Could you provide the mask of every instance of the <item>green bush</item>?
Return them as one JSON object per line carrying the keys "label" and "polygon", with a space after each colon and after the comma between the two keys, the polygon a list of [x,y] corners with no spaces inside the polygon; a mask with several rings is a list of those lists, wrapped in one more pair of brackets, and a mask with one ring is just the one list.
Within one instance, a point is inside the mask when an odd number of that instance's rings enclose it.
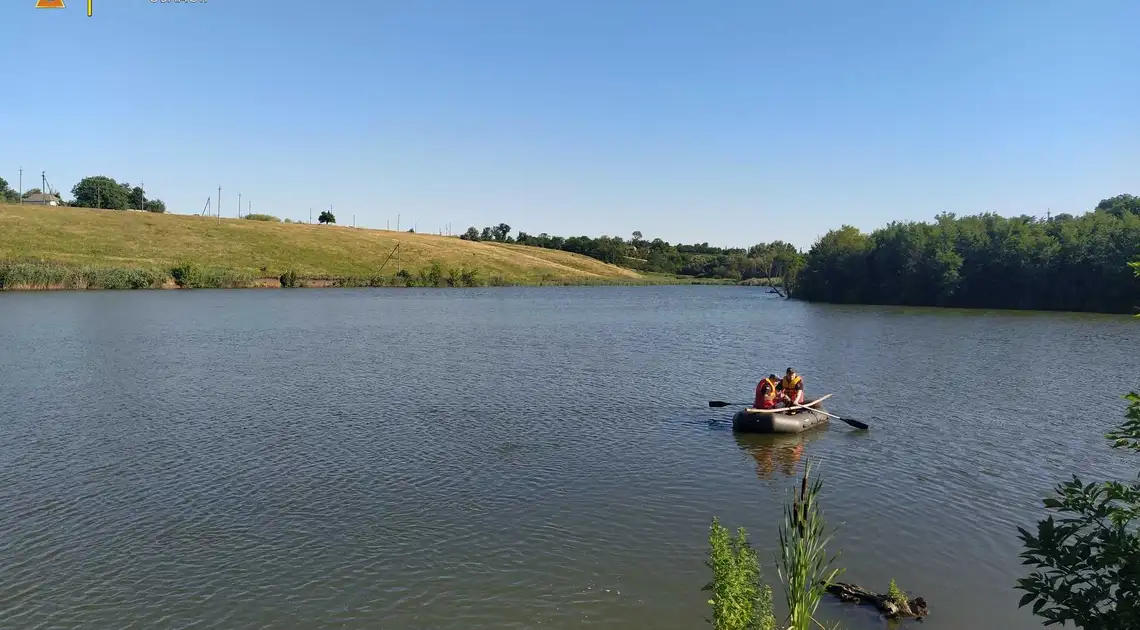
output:
{"label": "green bush", "polygon": [[267,214],[249,214],[242,217],[247,220],[269,222],[281,222],[281,219],[275,216]]}
{"label": "green bush", "polygon": [[709,555],[706,565],[712,570],[713,578],[703,589],[712,593],[708,602],[713,608],[712,618],[708,620],[715,630],[773,630],[775,623],[771,588],[761,582],[761,569],[755,552],[749,544],[743,527],[734,536],[714,518],[709,532]]}
{"label": "green bush", "polygon": [[459,276],[459,281],[462,286],[467,287],[473,287],[480,286],[480,284],[478,276],[479,272],[477,268],[470,268],[464,267],[460,269]]}
{"label": "green bush", "polygon": [[0,263],[0,289],[7,288],[47,289],[51,288],[74,289],[141,289],[161,287],[167,281],[167,275],[154,269],[124,268],[77,267],[64,264],[39,260],[9,261]]}
{"label": "green bush", "polygon": [[42,261],[11,261],[0,264],[0,288],[45,288],[64,284],[69,272],[65,267]]}
{"label": "green bush", "polygon": [[171,269],[170,274],[179,288],[240,288],[253,286],[255,282],[253,275],[248,272],[230,269],[207,267],[201,267],[189,262],[183,262]]}
{"label": "green bush", "polygon": [[181,262],[170,270],[170,275],[178,286],[184,288],[189,287],[196,269],[192,262]]}
{"label": "green bush", "polygon": [[149,269],[121,268],[111,268],[107,269],[93,269],[81,271],[77,275],[77,279],[82,279],[84,286],[76,286],[73,288],[102,289],[117,289],[121,290],[159,288],[163,286],[168,276],[161,272]]}
{"label": "green bush", "polygon": [[300,284],[300,279],[297,273],[293,270],[288,270],[279,277],[280,283],[283,288],[297,288]]}

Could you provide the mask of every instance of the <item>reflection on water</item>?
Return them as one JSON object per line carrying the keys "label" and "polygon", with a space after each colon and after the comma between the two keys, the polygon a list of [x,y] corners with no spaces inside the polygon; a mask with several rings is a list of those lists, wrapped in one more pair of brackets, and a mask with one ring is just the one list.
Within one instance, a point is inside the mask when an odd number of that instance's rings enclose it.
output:
{"label": "reflection on water", "polygon": [[734,434],[737,445],[755,459],[757,476],[762,479],[770,479],[778,471],[785,476],[792,477],[797,475],[797,468],[804,456],[808,444],[824,435],[823,430],[813,430],[800,434],[791,435],[783,434],[750,434],[738,433]]}
{"label": "reflection on water", "polygon": [[[1123,417],[1122,393],[1135,388],[1140,326],[1131,318],[896,311],[788,302],[746,287],[565,288],[25,293],[0,293],[0,629],[398,629],[466,630],[604,628],[693,630],[707,617],[707,535],[711,519],[750,531],[774,586],[777,528],[797,473],[810,461],[823,484],[821,506],[846,580],[885,589],[890,578],[931,602],[934,615],[909,628],[1041,630],[1030,610],[1017,608],[1016,579],[1025,575],[1016,528],[1041,518],[1040,498],[1072,472],[1097,480],[1136,475],[1128,456],[1108,450],[1103,434]],[[732,409],[709,409],[707,399],[749,400],[758,376],[791,364],[805,377],[810,392],[833,393],[828,409],[870,423],[866,432],[836,421],[802,435],[732,435]],[[877,612],[821,601],[819,620],[851,630],[884,629]],[[1058,374],[1091,374],[1099,388],[1077,396],[1056,386]]]}

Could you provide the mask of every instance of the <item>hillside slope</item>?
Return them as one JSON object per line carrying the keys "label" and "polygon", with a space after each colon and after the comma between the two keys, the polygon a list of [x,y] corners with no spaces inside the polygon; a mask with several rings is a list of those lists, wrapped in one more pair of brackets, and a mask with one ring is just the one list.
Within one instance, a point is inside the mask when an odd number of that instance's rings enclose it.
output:
{"label": "hillside slope", "polygon": [[[639,273],[572,253],[511,244],[466,241],[453,237],[327,225],[290,224],[184,215],[22,205],[0,205],[0,260],[40,259],[75,267],[165,269],[184,263],[234,270],[258,277],[275,277],[291,269],[305,277],[328,278],[383,275],[394,276],[398,266],[414,274],[437,262],[445,268],[477,269],[480,276],[515,283],[555,282],[559,283],[636,282],[643,278]],[[400,252],[389,259],[398,244]]]}

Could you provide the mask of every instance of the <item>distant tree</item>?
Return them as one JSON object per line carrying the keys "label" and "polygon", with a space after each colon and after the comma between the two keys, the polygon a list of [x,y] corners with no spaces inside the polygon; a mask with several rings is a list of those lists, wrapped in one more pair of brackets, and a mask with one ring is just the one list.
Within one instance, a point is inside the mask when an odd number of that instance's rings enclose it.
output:
{"label": "distant tree", "polygon": [[639,241],[642,239],[643,235],[641,231],[635,230],[632,234],[633,240],[635,241]]}
{"label": "distant tree", "polygon": [[84,178],[73,187],[71,192],[75,199],[72,205],[82,207],[121,210],[128,208],[130,200],[129,195],[130,191],[110,177],[102,176],[92,176]]}
{"label": "distant tree", "polygon": [[480,239],[485,241],[492,240],[493,236],[492,235],[492,228],[488,227],[484,227],[480,235]]}
{"label": "distant tree", "polygon": [[480,240],[479,230],[473,226],[467,229],[460,237],[463,240],[476,241]]}
{"label": "distant tree", "polygon": [[150,199],[145,201],[145,209],[147,212],[158,213],[166,213],[166,204],[160,199]]}
{"label": "distant tree", "polygon": [[336,222],[334,214],[331,212],[326,210],[321,212],[318,218],[318,222],[322,224],[332,224]]}
{"label": "distant tree", "polygon": [[144,191],[141,187],[135,186],[130,189],[129,196],[129,209],[145,209],[145,198]]}
{"label": "distant tree", "polygon": [[0,202],[14,203],[19,201],[19,192],[11,189],[8,183],[4,178],[0,178]]}
{"label": "distant tree", "polygon": [[1126,214],[1140,215],[1140,197],[1129,194],[1122,194],[1114,197],[1102,200],[1096,207],[1095,211],[1107,213],[1117,217],[1122,217]]}
{"label": "distant tree", "polygon": [[509,240],[509,234],[512,228],[507,224],[501,223],[491,229],[490,227],[491,237],[496,241],[504,242]]}
{"label": "distant tree", "polygon": [[893,222],[866,235],[850,225],[830,232],[819,239],[807,253],[803,270],[797,277],[797,297],[811,301],[975,308],[1027,309],[1129,313],[1140,300],[1140,280],[1131,276],[1125,263],[1140,255],[1140,198],[1128,194],[1102,200],[1095,209],[1080,216],[1061,214],[1047,219],[1028,216],[1004,217],[992,213],[959,217],[948,213],[938,214],[933,222]]}

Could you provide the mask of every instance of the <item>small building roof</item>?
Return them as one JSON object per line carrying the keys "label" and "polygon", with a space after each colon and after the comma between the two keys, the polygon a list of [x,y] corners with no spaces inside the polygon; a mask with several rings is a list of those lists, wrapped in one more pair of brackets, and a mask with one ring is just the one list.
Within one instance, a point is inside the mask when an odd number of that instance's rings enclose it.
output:
{"label": "small building roof", "polygon": [[59,198],[53,194],[38,192],[29,195],[23,199],[26,202],[36,202],[59,201]]}

